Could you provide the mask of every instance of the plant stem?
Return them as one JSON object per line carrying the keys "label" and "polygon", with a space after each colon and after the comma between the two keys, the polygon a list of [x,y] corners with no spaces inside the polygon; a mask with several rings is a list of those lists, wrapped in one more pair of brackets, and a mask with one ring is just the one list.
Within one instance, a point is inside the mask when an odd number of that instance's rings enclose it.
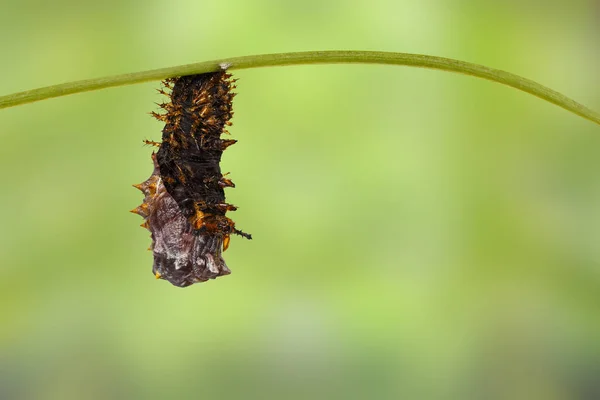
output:
{"label": "plant stem", "polygon": [[500,83],[526,92],[563,108],[573,113],[600,125],[600,114],[553,90],[533,81],[508,72],[457,60],[426,55],[402,53],[362,51],[317,51],[313,52],[284,53],[248,56],[223,59],[113,76],[72,82],[35,89],[0,97],[0,109],[65,95],[117,86],[127,85],[179,76],[217,71],[225,64],[232,70],[274,66],[309,64],[359,63],[402,65],[434,69],[459,73],[477,77]]}

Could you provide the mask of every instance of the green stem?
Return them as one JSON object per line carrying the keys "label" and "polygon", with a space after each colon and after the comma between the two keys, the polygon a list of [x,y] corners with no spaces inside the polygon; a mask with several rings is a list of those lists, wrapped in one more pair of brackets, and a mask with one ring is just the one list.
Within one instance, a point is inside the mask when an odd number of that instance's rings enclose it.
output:
{"label": "green stem", "polygon": [[402,53],[362,51],[317,51],[313,52],[285,53],[247,56],[184,65],[167,68],[72,82],[31,90],[0,97],[0,109],[65,95],[117,86],[133,84],[179,76],[217,71],[221,65],[228,65],[231,70],[273,66],[308,64],[357,63],[386,64],[411,66],[449,71],[474,76],[503,84],[531,94],[563,108],[573,113],[600,125],[600,114],[551,89],[530,80],[508,72],[457,60],[425,55]]}

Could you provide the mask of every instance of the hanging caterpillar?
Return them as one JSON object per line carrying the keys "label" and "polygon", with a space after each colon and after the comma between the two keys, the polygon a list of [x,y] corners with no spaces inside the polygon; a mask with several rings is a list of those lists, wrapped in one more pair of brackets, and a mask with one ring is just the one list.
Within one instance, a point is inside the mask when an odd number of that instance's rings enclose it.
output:
{"label": "hanging caterpillar", "polygon": [[251,239],[251,235],[237,229],[234,222],[226,216],[226,211],[235,211],[236,207],[225,202],[224,188],[235,186],[232,181],[223,175],[219,165],[223,151],[237,141],[220,137],[228,133],[224,127],[231,125],[234,82],[226,71],[167,79],[163,83],[167,91],[161,88],[160,93],[169,96],[170,101],[159,105],[165,112],[161,114],[154,112],[150,113],[157,119],[165,122],[161,143],[144,141],[159,148],[157,153],[152,154],[154,170],[149,179],[135,186],[145,194],[144,202],[132,211],[146,219],[142,226],[151,232],[154,259],[153,272],[157,279],[164,279],[176,286],[183,287],[231,273],[222,256],[222,252],[228,248],[232,233]]}

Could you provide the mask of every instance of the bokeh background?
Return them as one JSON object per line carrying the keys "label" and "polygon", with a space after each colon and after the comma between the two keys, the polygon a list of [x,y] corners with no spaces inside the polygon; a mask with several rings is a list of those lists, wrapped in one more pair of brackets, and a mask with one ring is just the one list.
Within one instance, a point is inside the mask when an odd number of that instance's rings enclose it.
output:
{"label": "bokeh background", "polygon": [[[131,187],[151,174],[150,149],[142,139],[159,140],[162,126],[147,114],[156,109],[158,82],[74,95],[0,111],[0,399],[206,398],[283,399],[331,398],[354,399],[600,399],[600,127],[526,94],[482,80],[435,71],[390,66],[326,65],[240,70],[232,135],[240,142],[225,153],[222,165],[238,186],[226,195],[240,209],[232,215],[240,228],[253,234],[252,242],[235,237],[225,256],[234,274],[182,290],[152,277],[148,232],[138,227],[142,219],[127,212],[141,202],[141,193]],[[0,0],[0,94],[69,81],[241,55],[291,51],[348,49],[414,52],[457,58],[510,71],[537,80],[600,111],[600,4],[593,0],[551,1],[381,0],[361,1],[71,1]]]}

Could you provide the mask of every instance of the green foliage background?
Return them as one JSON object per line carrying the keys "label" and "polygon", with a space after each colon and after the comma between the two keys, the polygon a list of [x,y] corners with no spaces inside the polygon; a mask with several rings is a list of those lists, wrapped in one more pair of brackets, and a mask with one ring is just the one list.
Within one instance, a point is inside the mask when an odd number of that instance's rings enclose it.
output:
{"label": "green foliage background", "polygon": [[[240,228],[253,234],[252,242],[235,237],[225,256],[233,275],[182,290],[152,278],[148,233],[138,227],[142,219],[127,212],[141,202],[141,194],[129,185],[143,181],[151,172],[150,150],[141,139],[159,140],[161,125],[147,115],[160,99],[153,83],[81,94],[0,111],[0,168],[2,179],[0,211],[0,399],[196,398],[493,399],[567,399],[600,397],[600,369],[600,130],[593,124],[521,92],[484,81],[433,71],[389,66],[333,65],[240,70],[232,136],[240,141],[226,152],[222,165],[238,186],[226,194],[240,209],[232,216]],[[600,106],[600,5],[590,0],[477,2],[464,0],[388,1],[114,1],[94,2],[59,0],[53,2],[0,0],[0,94],[63,82],[233,56],[288,51],[348,49],[413,52],[456,58],[507,70],[539,81],[597,110]]]}

